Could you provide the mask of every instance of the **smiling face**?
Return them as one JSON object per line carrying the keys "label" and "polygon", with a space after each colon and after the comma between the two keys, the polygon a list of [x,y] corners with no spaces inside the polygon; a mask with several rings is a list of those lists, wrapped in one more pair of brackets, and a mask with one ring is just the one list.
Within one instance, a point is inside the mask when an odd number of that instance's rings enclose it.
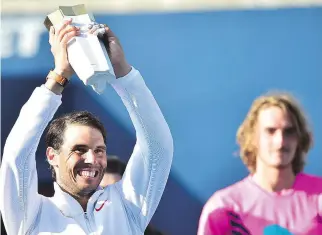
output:
{"label": "smiling face", "polygon": [[65,191],[74,196],[90,196],[98,187],[103,177],[106,166],[106,146],[101,132],[97,129],[89,126],[73,124],[72,125],[68,125],[64,133],[63,143],[58,154],[52,149],[47,149],[47,154],[50,164],[54,166],[56,174],[56,181]]}

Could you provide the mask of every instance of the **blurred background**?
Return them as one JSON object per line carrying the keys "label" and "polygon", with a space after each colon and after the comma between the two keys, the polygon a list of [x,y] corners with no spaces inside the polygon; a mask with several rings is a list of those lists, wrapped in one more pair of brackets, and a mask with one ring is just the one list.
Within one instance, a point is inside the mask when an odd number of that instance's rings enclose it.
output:
{"label": "blurred background", "polygon": [[[2,0],[1,45],[1,150],[22,106],[27,100],[35,87],[43,83],[48,72],[54,65],[48,42],[48,35],[43,24],[45,16],[61,6],[85,3],[88,9],[93,12],[97,22],[108,24],[120,39],[129,62],[140,70],[147,84],[155,96],[168,122],[174,138],[175,148],[173,164],[169,180],[160,204],[152,220],[154,226],[168,235],[192,235],[196,234],[200,213],[205,202],[214,192],[245,177],[248,173],[237,154],[238,148],[235,140],[236,130],[243,120],[253,99],[269,90],[287,90],[296,95],[306,111],[315,135],[315,145],[309,155],[305,172],[322,175],[322,0],[142,0],[93,0],[89,1],[61,0]],[[135,134],[132,124],[122,103],[112,88],[108,88],[103,95],[99,96],[75,77],[64,93],[63,104],[59,109],[57,115],[74,110],[88,110],[99,116],[108,129],[108,153],[119,156],[125,163],[131,154],[135,141]],[[39,192],[45,195],[51,195],[53,191],[51,176],[45,157],[44,142],[42,138],[37,154],[37,167],[39,179]]]}

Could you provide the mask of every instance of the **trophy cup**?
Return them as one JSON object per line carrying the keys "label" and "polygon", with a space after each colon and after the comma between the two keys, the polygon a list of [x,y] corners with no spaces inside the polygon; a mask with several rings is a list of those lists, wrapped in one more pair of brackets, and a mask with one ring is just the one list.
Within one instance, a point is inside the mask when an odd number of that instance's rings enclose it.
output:
{"label": "trophy cup", "polygon": [[44,24],[49,31],[51,26],[57,26],[62,23],[63,20],[72,18],[72,25],[79,27],[81,34],[71,39],[67,45],[67,50],[69,62],[77,75],[84,83],[86,85],[91,85],[97,93],[102,93],[106,87],[107,83],[111,82],[115,79],[115,76],[112,65],[105,47],[102,41],[95,35],[88,33],[88,24],[95,21],[94,16],[86,11],[84,4],[71,6],[60,6],[59,9],[46,16]]}

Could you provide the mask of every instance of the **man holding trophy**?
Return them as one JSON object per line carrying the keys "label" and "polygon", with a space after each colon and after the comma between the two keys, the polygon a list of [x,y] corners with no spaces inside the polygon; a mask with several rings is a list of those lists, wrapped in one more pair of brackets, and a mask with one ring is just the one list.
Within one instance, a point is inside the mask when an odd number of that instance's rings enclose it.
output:
{"label": "man holding trophy", "polygon": [[[75,25],[71,19],[50,27],[49,41],[55,62],[55,69],[48,74],[45,84],[36,88],[27,102],[23,107],[17,120],[6,141],[1,167],[0,184],[0,208],[8,235],[43,234],[84,235],[88,234],[103,235],[142,235],[159,203],[168,178],[173,156],[173,140],[168,126],[153,96],[138,71],[127,63],[120,42],[107,26],[94,23],[87,24],[87,33],[84,27]],[[60,105],[63,91],[74,71],[80,76],[86,85],[90,85],[99,93],[103,92],[106,84],[110,84],[119,95],[128,111],[136,131],[137,141],[122,180],[103,189],[99,187],[106,165],[106,133],[100,121],[90,113],[85,111],[69,113],[50,122],[46,135],[47,159],[53,171],[55,194],[51,199],[37,193],[38,181],[37,177],[35,155],[41,136]],[[70,46],[75,38],[84,37],[89,34],[100,37],[103,45],[102,49],[109,53],[105,60],[110,60],[109,74],[104,71],[97,76],[98,68],[91,68],[95,73],[84,75],[76,64],[75,58],[71,67],[71,60],[75,55]],[[78,57],[91,54],[82,48],[84,53]],[[88,58],[89,62],[96,58]],[[93,83],[92,77],[96,77]]]}

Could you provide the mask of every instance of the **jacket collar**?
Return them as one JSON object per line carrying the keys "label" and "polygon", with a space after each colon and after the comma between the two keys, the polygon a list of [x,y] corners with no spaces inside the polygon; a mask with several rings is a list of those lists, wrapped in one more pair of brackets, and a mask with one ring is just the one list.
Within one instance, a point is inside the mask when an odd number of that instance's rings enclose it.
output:
{"label": "jacket collar", "polygon": [[[57,206],[64,216],[69,217],[76,217],[84,214],[84,210],[83,209],[77,200],[75,199],[69,194],[63,191],[59,185],[55,182],[54,183],[54,189],[55,193],[53,197],[52,198],[53,203]],[[87,212],[93,210],[93,205],[97,199],[100,194],[103,193],[103,189],[99,186],[96,191],[89,200],[89,202],[87,206]]]}

